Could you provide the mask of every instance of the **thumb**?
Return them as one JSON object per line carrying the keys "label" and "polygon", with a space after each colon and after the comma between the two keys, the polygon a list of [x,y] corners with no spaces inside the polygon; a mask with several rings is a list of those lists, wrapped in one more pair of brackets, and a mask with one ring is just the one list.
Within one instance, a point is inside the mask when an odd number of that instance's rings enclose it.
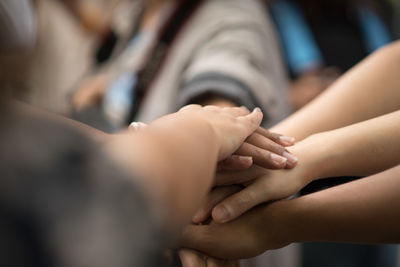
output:
{"label": "thumb", "polygon": [[260,108],[257,107],[249,114],[238,118],[242,123],[245,130],[246,136],[247,137],[258,129],[261,123],[263,118],[263,114]]}
{"label": "thumb", "polygon": [[268,200],[267,195],[263,186],[259,184],[258,180],[244,189],[220,202],[212,211],[212,218],[217,222],[221,223],[225,223],[230,221],[238,217],[255,206]]}

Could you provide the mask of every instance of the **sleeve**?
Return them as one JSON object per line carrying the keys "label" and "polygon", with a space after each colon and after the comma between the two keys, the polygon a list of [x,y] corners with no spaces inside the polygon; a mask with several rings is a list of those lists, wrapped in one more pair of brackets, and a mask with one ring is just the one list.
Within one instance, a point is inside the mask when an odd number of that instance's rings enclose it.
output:
{"label": "sleeve", "polygon": [[[0,242],[0,246],[11,252],[0,259],[8,263],[3,266],[17,266],[11,263],[21,262],[19,266],[61,266],[92,267],[164,266],[163,249],[168,245],[163,232],[151,212],[146,198],[135,184],[131,175],[127,175],[113,165],[90,140],[65,127],[54,127],[46,123],[27,120],[9,133],[6,145],[7,152],[0,152],[0,159],[7,164],[0,166],[2,177],[0,181],[0,233],[7,234]],[[27,260],[22,263],[19,256]],[[8,246],[9,242],[16,246]]]}
{"label": "sleeve", "polygon": [[[186,68],[183,77],[179,99],[180,106],[196,102],[198,99],[213,95],[221,96],[233,101],[238,105],[243,105],[250,109],[259,106],[264,112],[266,121],[272,122],[288,114],[289,108],[286,92],[286,74],[284,70],[279,49],[271,23],[268,19],[265,9],[254,1],[229,1],[233,2],[222,11],[226,13],[219,16],[210,16],[208,23],[212,24],[214,19],[214,26],[207,37],[198,47]],[[214,3],[215,8],[219,8],[218,3]],[[215,1],[223,3],[227,1]]]}
{"label": "sleeve", "polygon": [[4,49],[14,51],[23,51],[33,49],[36,37],[36,18],[30,1],[22,0],[2,0],[0,3],[0,49]]}

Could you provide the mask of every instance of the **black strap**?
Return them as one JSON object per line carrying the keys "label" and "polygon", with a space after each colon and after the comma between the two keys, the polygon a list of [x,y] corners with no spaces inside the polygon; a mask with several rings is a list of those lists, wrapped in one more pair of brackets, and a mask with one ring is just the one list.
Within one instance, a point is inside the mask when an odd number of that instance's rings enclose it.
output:
{"label": "black strap", "polygon": [[138,112],[140,105],[145,97],[149,87],[161,69],[166,59],[172,45],[179,33],[183,28],[183,27],[195,12],[200,5],[205,1],[203,0],[181,0],[175,11],[162,29],[156,44],[149,60],[138,74],[138,82],[136,85],[134,92],[132,109],[129,117],[127,123],[129,123],[134,119]]}

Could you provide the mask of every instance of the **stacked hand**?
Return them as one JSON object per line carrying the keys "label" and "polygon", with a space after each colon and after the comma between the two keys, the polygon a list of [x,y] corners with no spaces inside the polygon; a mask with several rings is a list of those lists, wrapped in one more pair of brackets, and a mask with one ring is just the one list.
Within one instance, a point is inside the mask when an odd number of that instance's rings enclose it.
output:
{"label": "stacked hand", "polygon": [[[255,189],[261,191],[266,187],[272,186],[276,188],[280,184],[278,178],[270,178],[268,169],[290,169],[295,167],[298,159],[284,147],[294,145],[294,139],[270,132],[258,126],[262,118],[261,112],[257,109],[250,113],[246,108],[220,108],[209,106],[203,108],[196,105],[191,105],[182,109],[178,114],[200,117],[208,121],[213,129],[222,147],[220,148],[218,170],[215,181],[216,188],[209,195],[206,202],[193,219],[194,223],[202,223],[208,219],[214,206],[221,202],[214,210],[213,216],[216,221],[221,222],[233,219],[259,203],[272,199],[280,198],[279,196],[260,193],[258,197],[251,200],[245,197]],[[239,266],[237,262],[231,261],[218,260],[186,248],[179,253],[184,267],[198,266]],[[140,130],[146,128],[146,124],[134,122],[130,125],[132,130]],[[218,211],[222,208],[231,212],[228,218],[220,215]],[[284,195],[296,191],[297,187],[280,193]],[[237,202],[239,209],[229,209],[230,206],[236,207]],[[209,227],[219,224],[211,223]],[[242,190],[243,186],[249,186]]]}
{"label": "stacked hand", "polygon": [[[190,105],[181,109],[179,112],[191,116],[200,116],[208,120],[214,129],[220,142],[226,144],[220,152],[219,159],[221,160],[218,165],[218,170],[234,171],[247,169],[254,163],[260,166],[271,169],[294,168],[297,162],[297,158],[288,151],[285,147],[294,145],[295,140],[293,138],[270,132],[258,126],[262,119],[262,112],[257,108],[251,114],[245,107],[229,108],[220,108],[212,106],[202,107],[198,105]],[[129,129],[136,130],[144,129],[147,125],[141,122],[132,122]],[[237,151],[232,155],[231,151]]]}
{"label": "stacked hand", "polygon": [[[319,164],[318,157],[309,153],[312,146],[318,143],[315,136],[313,139],[306,139],[289,148],[297,155],[302,155],[302,161],[294,169],[269,170],[254,164],[246,170],[234,171],[219,171],[216,176],[214,189],[210,192],[203,205],[193,217],[194,224],[187,227],[183,235],[183,246],[220,259],[234,260],[253,257],[269,249],[275,249],[283,247],[290,243],[290,227],[286,227],[284,206],[292,201],[285,199],[296,194],[313,179],[319,177]],[[213,223],[207,224],[201,223],[206,220]],[[318,150],[316,150],[314,154],[319,154]],[[304,158],[306,150],[308,156]],[[276,200],[283,200],[274,202]]]}

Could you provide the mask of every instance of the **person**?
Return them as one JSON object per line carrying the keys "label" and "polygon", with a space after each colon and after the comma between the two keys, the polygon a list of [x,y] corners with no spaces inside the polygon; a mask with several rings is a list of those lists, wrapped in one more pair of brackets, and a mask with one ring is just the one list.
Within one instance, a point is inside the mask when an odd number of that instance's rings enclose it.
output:
{"label": "person", "polygon": [[[400,242],[396,205],[398,201],[399,163],[398,157],[400,108],[399,95],[400,81],[396,75],[400,66],[400,42],[395,42],[372,55],[345,75],[336,83],[318,98],[286,120],[271,129],[287,134],[292,134],[301,141],[289,149],[299,157],[299,165],[292,171],[270,172],[254,167],[241,174],[222,173],[216,180],[220,184],[225,184],[247,182],[248,187],[234,194],[212,194],[207,202],[213,203],[200,212],[199,218],[211,214],[216,223],[205,226],[189,226],[184,235],[184,245],[201,251],[211,256],[228,259],[244,258],[256,255],[268,249],[276,249],[293,242],[311,242],[396,243]],[[336,187],[290,200],[284,199],[293,195],[312,180],[343,175],[370,176],[366,178]],[[257,206],[267,201],[283,199],[266,205]]]}
{"label": "person", "polygon": [[137,28],[126,48],[121,52],[115,51],[114,56],[107,65],[79,85],[73,99],[73,105],[79,112],[98,105],[107,118],[117,129],[134,120],[146,123],[160,116],[174,111],[187,104],[234,106],[245,106],[249,109],[259,106],[265,115],[263,125],[275,124],[289,114],[290,108],[286,93],[286,77],[272,24],[265,15],[262,4],[253,0],[244,2],[239,0],[222,1],[218,0],[188,1],[162,0],[162,1],[143,1],[143,15],[138,17]]}
{"label": "person", "polygon": [[[15,86],[14,79],[20,80],[25,61],[17,57],[29,53],[34,44],[35,32],[31,27],[34,16],[30,2],[25,0],[6,0],[0,2],[0,48],[1,74],[0,106],[2,111],[0,117],[1,163],[0,231],[3,238],[0,245],[4,252],[0,258],[0,266],[159,266],[164,265],[163,252],[190,218],[206,193],[210,189],[218,161],[222,168],[240,167],[241,158],[229,157],[244,143],[258,142],[266,146],[280,148],[291,139],[258,128],[262,120],[262,112],[257,108],[251,113],[244,107],[229,108],[186,106],[176,113],[160,118],[139,131],[127,130],[111,136],[73,121],[41,111],[16,101],[11,96]],[[268,158],[264,158],[264,165],[272,164]],[[254,151],[246,156],[252,157],[258,151]],[[245,158],[245,166],[250,162]]]}
{"label": "person", "polygon": [[384,16],[390,13],[383,8],[384,4],[379,1],[342,1],[286,0],[269,1],[269,7],[283,46],[287,65],[293,78],[290,93],[292,102],[295,109],[301,108],[325,89],[343,73],[348,70],[372,52],[389,43],[393,40]]}

